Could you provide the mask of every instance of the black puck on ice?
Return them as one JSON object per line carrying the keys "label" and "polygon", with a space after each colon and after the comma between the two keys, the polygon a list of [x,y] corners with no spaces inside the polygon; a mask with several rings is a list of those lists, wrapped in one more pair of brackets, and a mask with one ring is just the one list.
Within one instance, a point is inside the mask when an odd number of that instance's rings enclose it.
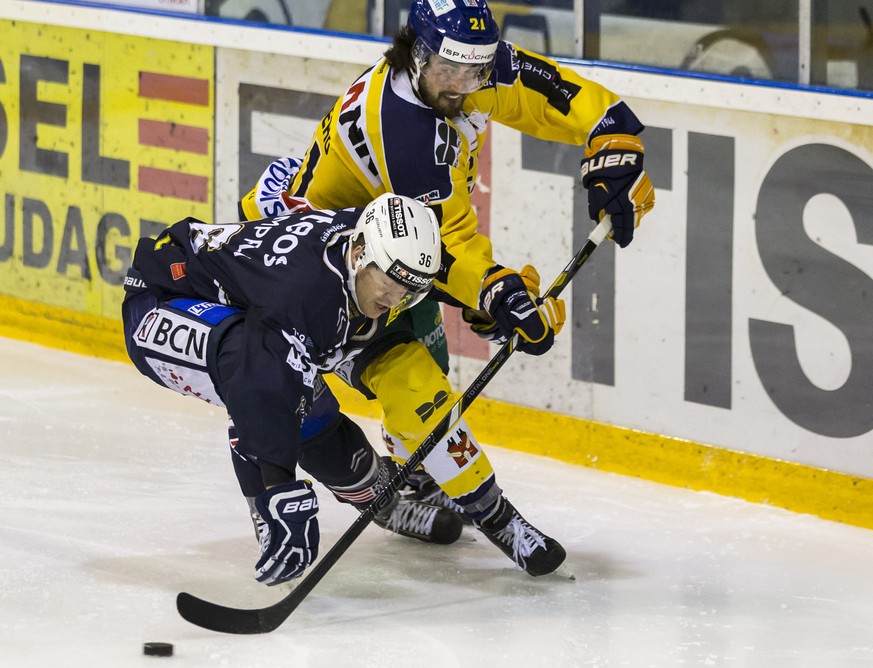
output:
{"label": "black puck on ice", "polygon": [[173,655],[173,645],[169,643],[159,642],[146,642],[143,646],[143,652],[145,655],[152,656],[168,657]]}

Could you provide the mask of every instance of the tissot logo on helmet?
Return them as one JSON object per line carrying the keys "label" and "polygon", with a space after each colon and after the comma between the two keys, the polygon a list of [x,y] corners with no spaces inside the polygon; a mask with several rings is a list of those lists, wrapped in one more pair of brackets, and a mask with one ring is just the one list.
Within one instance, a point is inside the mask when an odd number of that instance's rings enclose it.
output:
{"label": "tissot logo on helmet", "polygon": [[415,292],[419,292],[424,289],[429,288],[433,280],[433,276],[423,276],[411,270],[400,262],[395,260],[392,265],[386,273],[394,280]]}
{"label": "tissot logo on helmet", "polygon": [[407,237],[408,233],[405,215],[403,209],[403,204],[401,198],[391,198],[387,204],[392,237],[397,238]]}

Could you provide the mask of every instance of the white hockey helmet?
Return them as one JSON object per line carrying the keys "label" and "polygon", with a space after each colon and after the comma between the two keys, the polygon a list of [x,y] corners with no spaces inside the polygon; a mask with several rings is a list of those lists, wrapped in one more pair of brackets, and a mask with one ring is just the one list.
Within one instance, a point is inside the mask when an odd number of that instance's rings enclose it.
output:
{"label": "white hockey helmet", "polygon": [[407,291],[398,308],[408,308],[422,300],[429,291],[439,269],[441,258],[441,245],[439,223],[432,209],[409,197],[386,193],[378,197],[365,207],[357,222],[353,239],[363,235],[364,249],[354,268],[355,272],[372,263],[397,283],[405,287]]}

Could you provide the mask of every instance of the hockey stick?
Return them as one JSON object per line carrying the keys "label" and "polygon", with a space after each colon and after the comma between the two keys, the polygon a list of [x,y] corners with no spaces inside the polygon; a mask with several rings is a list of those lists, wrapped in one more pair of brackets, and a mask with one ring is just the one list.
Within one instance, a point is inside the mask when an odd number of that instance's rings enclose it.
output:
{"label": "hockey stick", "polygon": [[[245,609],[231,608],[206,601],[184,592],[177,595],[177,608],[180,615],[193,624],[217,632],[240,634],[256,634],[272,632],[284,622],[328,572],[370,523],[378,512],[389,504],[400,487],[459,419],[512,354],[519,343],[520,335],[516,332],[501,348],[425,440],[411,455],[385,487],[333,546],[288,595],[274,605],[258,609]],[[556,279],[545,294],[546,297],[557,297],[569,283],[596,248],[611,231],[611,222],[607,216],[590,234],[587,241]]]}

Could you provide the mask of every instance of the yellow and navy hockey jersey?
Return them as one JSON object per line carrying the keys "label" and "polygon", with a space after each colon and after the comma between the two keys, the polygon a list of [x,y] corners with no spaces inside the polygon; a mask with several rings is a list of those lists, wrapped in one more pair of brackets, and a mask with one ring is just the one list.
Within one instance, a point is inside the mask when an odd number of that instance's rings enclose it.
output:
{"label": "yellow and navy hockey jersey", "polygon": [[[408,73],[391,68],[384,59],[363,73],[340,97],[321,122],[299,170],[288,187],[289,196],[304,198],[314,207],[332,209],[364,205],[386,191],[413,197],[435,208],[440,218],[443,247],[442,270],[435,285],[462,303],[478,309],[480,286],[485,273],[494,265],[490,240],[477,232],[477,218],[470,199],[478,171],[478,156],[489,119],[541,139],[581,146],[599,134],[637,134],[644,128],[627,106],[611,91],[544,57],[500,41],[489,82],[466,98],[461,116],[449,119],[423,103],[415,94]],[[248,219],[259,217],[257,186],[240,204]]]}

